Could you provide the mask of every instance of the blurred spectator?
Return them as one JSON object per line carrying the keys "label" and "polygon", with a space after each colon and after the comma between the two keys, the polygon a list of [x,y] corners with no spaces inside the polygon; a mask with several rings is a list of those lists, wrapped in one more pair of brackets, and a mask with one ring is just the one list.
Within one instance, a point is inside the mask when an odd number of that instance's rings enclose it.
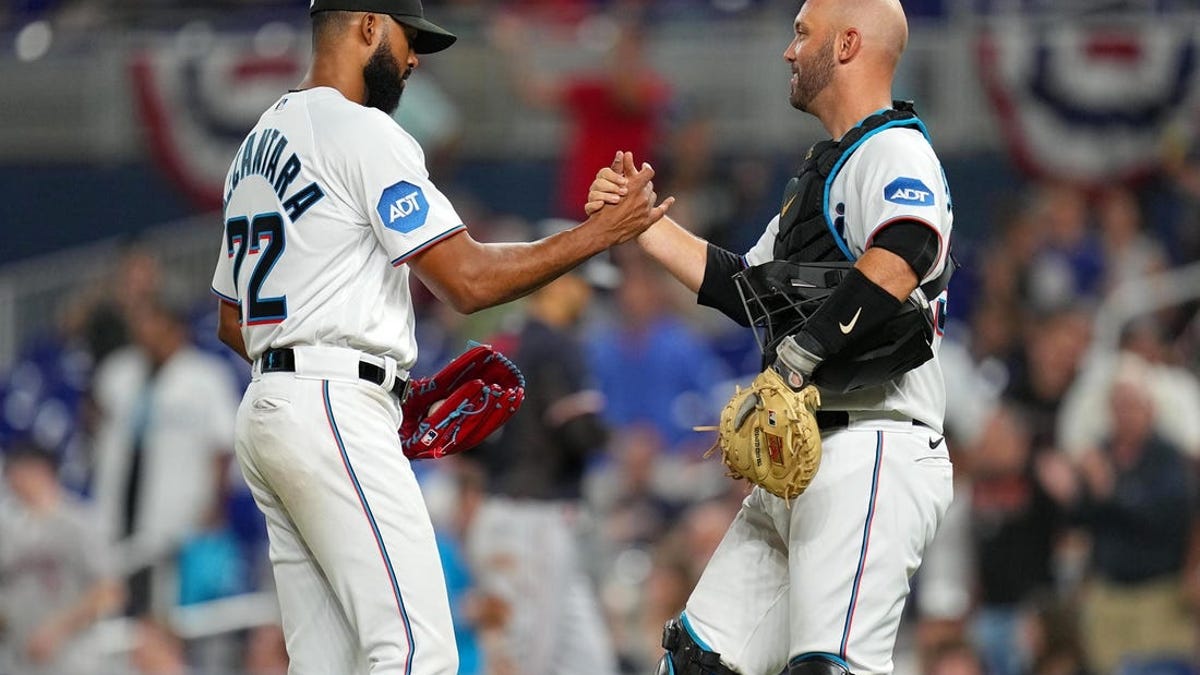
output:
{"label": "blurred spectator", "polygon": [[164,281],[158,259],[148,247],[135,243],[128,246],[121,254],[114,266],[112,286],[105,284],[100,287],[109,293],[92,305],[85,321],[84,332],[86,344],[94,362],[98,364],[114,351],[130,343],[133,338],[130,323],[132,315],[146,304],[153,302],[161,291]]}
{"label": "blurred spectator", "polygon": [[1040,449],[1052,447],[1056,436],[1057,417],[1064,397],[1074,381],[1090,341],[1091,316],[1080,309],[1063,309],[1042,316],[1027,325],[1022,351],[1013,368],[1012,378],[1004,395],[1005,400],[1017,407],[1029,426],[1034,447]]}
{"label": "blurred spectator", "polygon": [[162,621],[150,618],[136,620],[134,631],[134,642],[130,657],[130,664],[139,675],[186,675],[189,671],[182,642],[178,636]]}
{"label": "blurred spectator", "polygon": [[591,301],[591,287],[580,273],[568,273],[530,295],[523,325],[512,338],[497,340],[497,344],[511,343],[507,350],[526,378],[526,400],[495,442],[471,455],[485,466],[490,497],[482,507],[469,533],[470,560],[482,590],[502,596],[513,610],[504,630],[503,659],[519,665],[519,672],[534,675],[577,673],[616,675],[614,649],[573,530],[578,518],[584,471],[591,456],[603,449],[608,433],[600,414],[605,400],[593,387],[584,352],[573,331]]}
{"label": "blurred spectator", "polygon": [[[438,551],[446,582],[459,658],[459,675],[482,675],[486,672],[492,674],[502,671],[502,667],[487,668],[482,646],[485,630],[496,634],[510,613],[510,607],[505,599],[483,594],[477,589],[476,574],[471,570],[466,549],[467,538],[485,497],[485,475],[473,461],[446,461],[440,468],[454,483],[446,489],[452,502],[445,508],[431,507]],[[435,489],[422,489],[429,502],[436,502]]]}
{"label": "blurred spectator", "polygon": [[[1158,233],[1166,242],[1172,260],[1177,263],[1187,263],[1200,259],[1200,141],[1194,135],[1188,139],[1170,139],[1175,143],[1168,142],[1164,166],[1168,188],[1172,190],[1177,213],[1170,219],[1169,226]],[[1194,126],[1194,121],[1186,126]]]}
{"label": "blurred spectator", "polygon": [[1104,286],[1107,291],[1111,291],[1126,282],[1138,280],[1165,270],[1167,263],[1166,252],[1160,243],[1150,238],[1144,231],[1142,214],[1135,195],[1128,189],[1107,190],[1099,200],[1097,207],[1097,219],[1106,261]]}
{"label": "blurred spectator", "polygon": [[592,474],[588,488],[589,500],[600,518],[605,540],[619,551],[633,547],[647,548],[660,541],[683,508],[682,501],[687,497],[669,483],[677,481],[692,487],[696,481],[681,479],[675,465],[664,463],[662,442],[656,431],[643,425],[635,425],[622,430],[612,442],[611,460]]}
{"label": "blurred spectator", "polygon": [[1099,240],[1090,228],[1086,197],[1081,187],[1066,184],[1046,184],[1040,187],[1031,208],[1032,219],[1037,223],[1042,243],[1027,270],[1025,290],[1035,309],[1052,310],[1096,299],[1103,288],[1105,269],[1104,251]]}
{"label": "blurred spectator", "polygon": [[1017,333],[1010,305],[999,300],[992,300],[979,304],[972,316],[970,325],[947,331],[939,355],[947,388],[945,424],[946,431],[952,438],[971,446],[978,442],[989,415],[1000,401],[1001,393],[1008,387]]}
{"label": "blurred spectator", "polygon": [[1020,675],[1031,665],[1032,656],[1020,639],[1020,628],[1025,619],[1028,601],[1037,594],[1054,587],[1053,558],[1055,540],[1062,523],[1062,512],[1038,479],[1030,429],[1018,411],[1009,406],[1000,406],[991,415],[977,445],[969,452],[969,469],[972,480],[971,508],[974,537],[974,558],[977,562],[979,606],[974,619],[973,633],[990,675]]}
{"label": "blurred spectator", "polygon": [[1089,675],[1086,657],[1079,629],[1079,612],[1074,602],[1057,599],[1051,595],[1043,595],[1034,601],[1026,626],[1026,639],[1032,659],[1032,675]]}
{"label": "blurred spectator", "polygon": [[644,40],[639,27],[631,22],[617,23],[607,62],[595,72],[556,79],[539,71],[529,57],[531,46],[537,42],[522,26],[520,19],[501,16],[492,27],[493,42],[502,52],[518,95],[527,105],[563,112],[567,117],[568,129],[560,172],[560,182],[554,209],[557,216],[574,219],[580,217],[592,181],[599,170],[611,164],[617,151],[630,151],[640,161],[653,161],[662,142],[664,118],[671,95],[668,85],[653,69],[646,58]]}
{"label": "blurred spectator", "polygon": [[980,657],[968,643],[960,641],[953,641],[941,645],[936,648],[930,658],[927,671],[928,675],[988,675]]}
{"label": "blurred spectator", "polygon": [[716,243],[723,244],[736,237],[735,228],[736,219],[744,215],[736,211],[740,205],[735,192],[736,185],[723,164],[717,162],[715,150],[716,133],[713,120],[703,116],[696,116],[682,122],[674,132],[670,145],[670,154],[661,165],[657,165],[656,185],[663,185],[658,189],[662,194],[674,196],[677,200],[671,211],[672,218],[680,222],[687,222],[696,234]]}
{"label": "blurred spectator", "polygon": [[[698,579],[695,569],[696,562],[689,557],[682,532],[677,530],[661,540],[654,548],[650,558],[650,567],[643,580],[639,578],[634,592],[636,599],[618,619],[622,638],[618,647],[624,673],[651,673],[661,654],[662,625],[684,608],[687,598]],[[708,561],[706,557],[700,564]]]}
{"label": "blurred spectator", "polygon": [[131,314],[132,333],[137,345],[114,352],[99,368],[95,380],[95,397],[102,419],[96,446],[95,497],[112,536],[122,543],[127,569],[133,573],[130,589],[131,612],[136,614],[168,608],[178,602],[179,590],[171,586],[168,573],[178,552],[189,536],[224,527],[237,393],[224,362],[191,346],[181,313],[157,299],[141,306]]}
{"label": "blurred spectator", "polygon": [[55,453],[60,461],[60,478],[76,492],[84,492],[90,468],[88,432],[94,419],[87,397],[93,366],[90,355],[80,344],[77,335],[67,321],[59,321],[59,332],[53,336],[41,336],[25,349],[12,370],[0,378],[0,445],[22,439],[28,439]]}
{"label": "blurred spectator", "polygon": [[276,624],[261,627],[251,630],[248,638],[243,665],[246,675],[286,675],[289,661],[286,650],[283,631],[281,626]]}
{"label": "blurred spectator", "polygon": [[1155,432],[1191,457],[1200,457],[1200,402],[1200,380],[1188,369],[1167,362],[1165,342],[1157,325],[1151,321],[1140,321],[1128,328],[1123,339],[1123,349],[1115,354],[1095,353],[1090,355],[1078,379],[1064,398],[1057,431],[1058,441],[1062,450],[1076,456],[1089,449],[1097,447],[1110,432],[1113,420],[1109,413],[1108,393],[1117,374],[1125,369],[1135,368],[1144,375],[1147,394],[1154,398],[1154,405],[1159,414],[1154,415]]}
{"label": "blurred spectator", "polygon": [[10,492],[0,504],[0,627],[12,663],[0,665],[0,671],[13,675],[82,675],[103,672],[99,646],[88,630],[96,620],[120,607],[123,594],[112,567],[111,551],[103,540],[92,511],[64,492],[57,479],[55,456],[34,444],[10,447],[5,456],[4,477]]}
{"label": "blurred spectator", "polygon": [[956,465],[955,480],[955,496],[946,513],[931,544],[927,548],[914,585],[914,608],[917,619],[916,636],[918,661],[924,665],[923,673],[931,670],[938,660],[938,653],[948,645],[958,644],[968,637],[967,630],[973,606],[976,562],[973,557],[972,538],[971,486],[963,470],[958,467],[959,458],[953,454],[955,445],[948,436],[947,441]]}
{"label": "blurred spectator", "polygon": [[1104,447],[1081,456],[1074,514],[1092,538],[1092,570],[1083,601],[1084,632],[1090,659],[1097,673],[1113,673],[1126,657],[1171,656],[1185,660],[1193,657],[1196,644],[1196,623],[1186,607],[1183,578],[1195,507],[1195,491],[1191,468],[1177,447],[1155,434],[1155,402],[1148,391],[1144,369],[1127,363],[1108,390],[1112,430]]}
{"label": "blurred spectator", "polygon": [[[609,595],[620,594],[620,585],[633,583],[635,600],[617,608],[618,634],[623,636],[619,646],[624,673],[650,673],[661,656],[662,625],[681,612],[704,567],[709,560],[737,512],[738,501],[709,500],[694,504],[685,511],[675,526],[656,542],[649,557],[649,569],[635,578],[632,573],[645,559],[640,551],[619,559],[617,573],[610,583]],[[747,492],[744,484],[726,480],[726,485],[734,486],[743,498]]]}
{"label": "blurred spectator", "polygon": [[687,448],[703,450],[712,440],[693,431],[692,426],[713,423],[720,409],[711,399],[709,386],[728,379],[724,366],[699,334],[672,311],[670,297],[661,272],[645,264],[641,258],[634,258],[623,267],[624,274],[616,298],[618,308],[613,325],[597,330],[589,341],[590,359],[606,401],[605,416],[615,425],[622,428],[637,424],[646,424],[655,430],[672,453]]}

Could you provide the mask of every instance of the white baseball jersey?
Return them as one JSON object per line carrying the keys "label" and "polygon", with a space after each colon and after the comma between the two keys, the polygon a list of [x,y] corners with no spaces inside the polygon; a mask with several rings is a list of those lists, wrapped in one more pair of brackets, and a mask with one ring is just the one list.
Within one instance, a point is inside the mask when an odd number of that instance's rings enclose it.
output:
{"label": "white baseball jersey", "polygon": [[402,368],[410,369],[417,356],[406,259],[464,228],[454,208],[429,179],[421,147],[385,113],[352,103],[332,88],[323,87],[286,94],[264,113],[235,156],[225,183],[225,235],[211,287],[223,300],[240,305],[243,334],[249,356],[254,360],[269,348],[302,345],[340,346],[395,358]]}
{"label": "white baseball jersey", "polygon": [[[239,150],[226,181],[225,232],[212,285],[223,301],[238,304],[247,351],[253,360],[272,348],[292,348],[295,371],[263,373],[258,364],[237,414],[234,448],[247,482],[265,517],[291,672],[454,675],[458,662],[447,592],[428,513],[397,433],[402,413],[392,386],[417,359],[407,259],[464,229],[452,206],[430,181],[419,145],[386,114],[348,101],[335,88],[317,88],[285,95],[264,113]],[[383,385],[359,377],[363,361],[384,368]]]}
{"label": "white baseball jersey", "polygon": [[[926,224],[937,233],[941,244],[936,264],[920,283],[926,283],[941,274],[948,262],[948,245],[953,219],[950,194],[941,166],[931,146],[922,133],[915,129],[902,127],[886,129],[867,137],[863,143],[847,160],[832,182],[827,203],[827,218],[841,235],[845,248],[856,260],[865,251],[878,231],[897,220],[909,220]],[[936,327],[933,346],[934,358],[890,383],[845,394],[822,392],[822,410],[889,411],[919,420],[936,430],[941,430],[945,406],[944,380],[937,358],[945,319],[946,297],[944,293],[937,298],[928,298]],[[745,256],[749,266],[774,260],[773,251],[780,221],[776,215],[758,241]]]}

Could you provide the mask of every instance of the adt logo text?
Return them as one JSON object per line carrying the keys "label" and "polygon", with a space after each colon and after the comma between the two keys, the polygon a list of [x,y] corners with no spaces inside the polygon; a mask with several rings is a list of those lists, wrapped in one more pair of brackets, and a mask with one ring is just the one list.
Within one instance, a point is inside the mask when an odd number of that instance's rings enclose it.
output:
{"label": "adt logo text", "polygon": [[377,210],[383,223],[388,228],[403,233],[409,233],[425,224],[428,211],[428,203],[421,189],[406,181],[401,181],[384,190],[377,206]]}
{"label": "adt logo text", "polygon": [[933,192],[919,179],[906,177],[900,177],[888,184],[884,189],[884,199],[889,202],[906,205],[923,206],[933,206],[935,201]]}

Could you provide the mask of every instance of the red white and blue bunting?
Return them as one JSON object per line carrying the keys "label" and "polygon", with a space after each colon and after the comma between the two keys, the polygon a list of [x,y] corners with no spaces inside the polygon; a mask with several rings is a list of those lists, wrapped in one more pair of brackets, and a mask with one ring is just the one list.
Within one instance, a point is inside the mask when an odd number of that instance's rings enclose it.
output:
{"label": "red white and blue bunting", "polygon": [[1138,177],[1155,168],[1162,156],[1164,135],[1172,126],[1187,121],[1194,108],[1198,87],[1195,21],[1118,19],[1067,22],[1018,17],[996,20],[983,31],[978,45],[982,78],[1012,154],[1022,168],[1036,175],[1093,184]]}
{"label": "red white and blue bunting", "polygon": [[307,54],[293,48],[264,50],[247,36],[213,35],[202,48],[188,47],[185,40],[174,40],[145,50],[134,57],[131,66],[137,108],[147,131],[150,150],[159,165],[199,208],[213,208],[221,206],[223,181],[239,144],[272,102],[302,79]]}

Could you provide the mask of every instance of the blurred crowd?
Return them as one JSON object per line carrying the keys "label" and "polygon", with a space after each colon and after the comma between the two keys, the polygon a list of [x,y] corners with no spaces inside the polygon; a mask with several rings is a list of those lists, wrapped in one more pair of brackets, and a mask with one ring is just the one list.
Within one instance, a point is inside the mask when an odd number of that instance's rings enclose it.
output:
{"label": "blurred crowd", "polygon": [[[1188,290],[1188,281],[1163,277],[1200,261],[1200,158],[1180,150],[1149,180],[1098,189],[1045,180],[994,187],[990,228],[975,224],[953,242],[961,268],[953,281],[942,361],[947,383],[946,433],[956,466],[956,501],[914,585],[896,672],[941,675],[1125,675],[1196,672],[1200,604],[1200,533],[1196,493],[1200,452],[1200,296],[1159,304],[1161,294]],[[470,454],[416,465],[438,534],[465,674],[557,673],[553,650],[603,650],[615,673],[649,673],[658,657],[662,624],[677,614],[748,490],[706,454],[714,438],[692,427],[712,423],[735,385],[760,368],[754,335],[701,308],[632,245],[627,244],[515,305],[464,318],[417,287],[419,376],[431,373],[475,340],[492,342],[515,359],[532,383],[526,407],[504,431]],[[215,340],[215,300],[181,285],[151,247],[130,241],[104,282],[78,289],[55,313],[55,331],[30,341],[0,380],[0,444],[5,462],[0,521],[0,673],[286,673],[281,629],[266,615],[224,603],[271,592],[265,530],[231,453],[233,419],[249,370]],[[562,228],[582,207],[581,185],[620,146],[656,163],[658,194],[678,196],[675,214],[715,242],[745,251],[775,210],[771,168],[759,158],[715,156],[709,124],[700,116],[677,115],[670,88],[644,65],[633,34],[623,37],[607,76],[548,81],[527,68],[513,86],[525,104],[558,111],[568,123],[557,199],[537,223],[489,210],[453,172],[454,131],[423,138],[433,169],[478,239],[524,240]],[[500,22],[491,32],[497,48],[511,50],[517,28]],[[13,11],[44,12],[74,3],[18,2]],[[548,652],[516,649],[524,641]]]}

